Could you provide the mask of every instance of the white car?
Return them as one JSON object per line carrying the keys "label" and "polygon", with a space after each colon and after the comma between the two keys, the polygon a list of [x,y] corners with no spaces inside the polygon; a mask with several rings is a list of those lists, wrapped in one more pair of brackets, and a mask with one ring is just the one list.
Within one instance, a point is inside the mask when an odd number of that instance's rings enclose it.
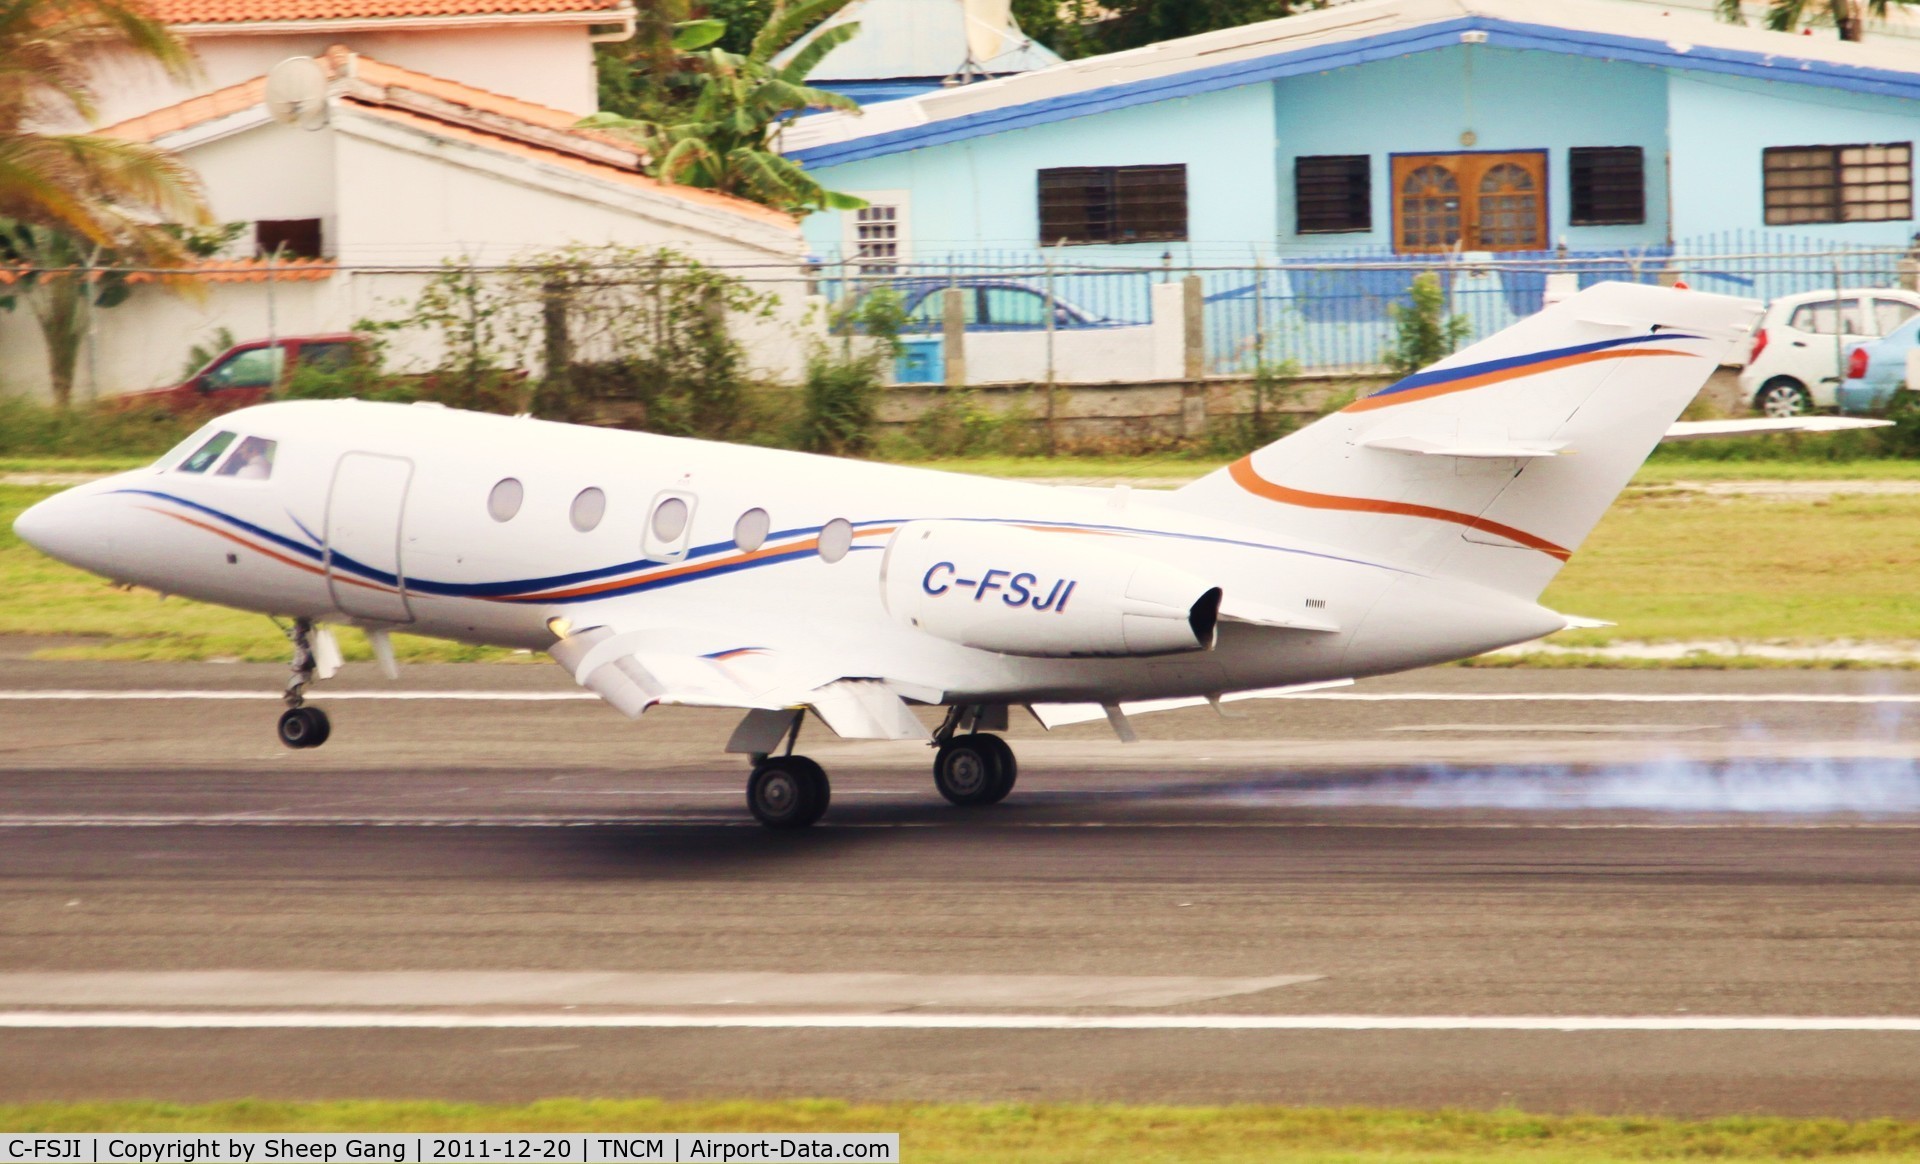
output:
{"label": "white car", "polygon": [[1843,352],[1852,345],[1887,334],[1920,311],[1920,293],[1886,288],[1843,289],[1785,295],[1770,303],[1755,330],[1750,356],[1738,379],[1742,396],[1759,412],[1776,417],[1789,417],[1815,409],[1833,409]]}

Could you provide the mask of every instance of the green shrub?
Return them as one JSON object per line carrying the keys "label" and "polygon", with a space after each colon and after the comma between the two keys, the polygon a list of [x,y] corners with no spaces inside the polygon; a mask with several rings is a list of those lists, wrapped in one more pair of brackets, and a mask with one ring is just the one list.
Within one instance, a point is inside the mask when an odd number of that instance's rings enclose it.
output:
{"label": "green shrub", "polygon": [[1382,358],[1397,378],[1411,375],[1452,353],[1465,341],[1470,333],[1470,322],[1462,315],[1447,315],[1446,293],[1434,272],[1422,272],[1414,278],[1409,289],[1409,305],[1389,304],[1388,310],[1394,329],[1394,341]]}
{"label": "green shrub", "polygon": [[204,417],[183,417],[158,408],[132,409],[107,403],[61,410],[20,397],[0,397],[0,455],[19,456],[53,455],[158,456],[180,442],[201,423]]}
{"label": "green shrub", "polygon": [[803,394],[803,409],[792,443],[808,451],[837,454],[866,452],[871,446],[879,396],[890,366],[903,349],[899,335],[907,320],[902,297],[889,287],[880,287],[862,296],[834,320],[830,329],[838,339],[814,344],[809,352]]}

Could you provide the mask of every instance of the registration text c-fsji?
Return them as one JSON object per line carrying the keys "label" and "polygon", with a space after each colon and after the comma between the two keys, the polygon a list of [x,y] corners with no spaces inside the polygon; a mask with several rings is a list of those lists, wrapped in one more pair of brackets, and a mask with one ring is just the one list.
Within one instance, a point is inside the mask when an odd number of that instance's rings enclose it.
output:
{"label": "registration text c-fsji", "polygon": [[557,1133],[540,1135],[495,1133],[98,1133],[74,1135],[17,1135],[0,1137],[0,1164],[576,1164],[733,1164],[788,1161],[858,1161],[873,1164],[896,1164],[900,1159],[898,1133]]}

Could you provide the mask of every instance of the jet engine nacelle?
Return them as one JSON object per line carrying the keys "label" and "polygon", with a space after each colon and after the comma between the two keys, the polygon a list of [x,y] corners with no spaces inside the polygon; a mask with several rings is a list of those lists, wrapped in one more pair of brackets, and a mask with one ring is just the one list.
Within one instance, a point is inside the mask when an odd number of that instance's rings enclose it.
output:
{"label": "jet engine nacelle", "polygon": [[1113,539],[1087,534],[1042,532],[993,523],[926,521],[903,524],[889,541],[881,571],[882,600],[893,619],[950,642],[1006,654],[1043,657],[1155,655],[1212,648],[1222,591],[1188,572],[1099,544]]}

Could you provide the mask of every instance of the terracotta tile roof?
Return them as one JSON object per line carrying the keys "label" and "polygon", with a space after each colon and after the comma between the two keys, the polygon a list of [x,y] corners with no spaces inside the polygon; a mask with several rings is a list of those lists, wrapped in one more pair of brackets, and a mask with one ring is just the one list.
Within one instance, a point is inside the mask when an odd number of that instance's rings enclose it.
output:
{"label": "terracotta tile roof", "polygon": [[[194,262],[186,267],[167,271],[137,271],[127,276],[129,283],[182,281],[220,283],[261,282],[301,282],[324,281],[336,272],[337,264],[333,259],[278,259],[270,263],[265,259],[223,259]],[[0,267],[0,285],[9,285],[32,271],[31,267],[11,265]]]}
{"label": "terracotta tile roof", "polygon": [[751,218],[789,229],[798,229],[794,217],[752,201],[704,189],[664,183],[649,176],[568,153],[443,122],[403,110],[352,101],[362,111],[384,119],[428,130],[436,135],[472,143],[541,162],[558,165],[635,188]]}
{"label": "terracotta tile roof", "polygon": [[570,12],[614,13],[629,6],[622,0],[152,0],[152,8],[164,22],[175,25],[310,20],[342,20],[449,17],[481,15],[515,15]]}
{"label": "terracotta tile roof", "polygon": [[[632,147],[612,134],[572,129],[578,118],[573,114],[359,56],[337,46],[320,58],[330,75],[338,78],[352,65],[352,79],[343,90],[336,87],[339,99],[361,112],[423,129],[438,135],[561,166],[664,196],[757,220],[789,230],[797,229],[796,220],[784,213],[747,200],[702,189],[660,182],[616,161],[628,160]],[[145,142],[262,105],[265,93],[264,76],[202,95],[98,130],[101,135]],[[441,107],[422,107],[420,97],[443,103]],[[524,137],[514,132],[516,123],[527,127]],[[569,139],[578,139],[579,152],[571,151]],[[450,121],[452,113],[475,114]]]}
{"label": "terracotta tile roof", "polygon": [[163,135],[182,130],[258,106],[265,100],[265,80],[262,76],[191,98],[176,104],[102,128],[97,131],[100,135],[142,142],[150,142]]}
{"label": "terracotta tile roof", "polygon": [[[338,77],[352,59],[354,73],[359,79],[378,86],[402,88],[479,110],[497,114],[551,129],[570,130],[579,119],[578,115],[379,61],[362,55],[356,57],[343,47],[336,45],[327,51],[323,59],[330,75]],[[608,134],[589,134],[601,140],[615,140]]]}
{"label": "terracotta tile roof", "polygon": [[[632,148],[612,134],[571,129],[579,119],[575,114],[360,56],[336,44],[318,59],[330,77],[338,78],[351,64],[355,78],[383,88],[400,88],[462,106],[547,129],[572,132],[591,139]],[[100,129],[99,134],[137,141],[147,141],[260,105],[264,99],[265,76],[213,91]]]}

